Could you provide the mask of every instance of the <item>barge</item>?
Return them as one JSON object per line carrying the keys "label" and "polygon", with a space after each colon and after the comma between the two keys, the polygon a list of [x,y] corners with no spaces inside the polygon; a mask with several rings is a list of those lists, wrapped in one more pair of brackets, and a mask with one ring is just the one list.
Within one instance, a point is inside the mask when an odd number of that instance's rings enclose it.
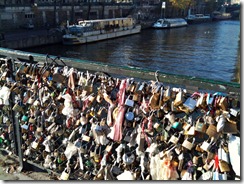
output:
{"label": "barge", "polygon": [[154,28],[160,29],[171,28],[184,27],[188,25],[186,21],[182,18],[167,18],[162,19],[158,19],[152,26]]}
{"label": "barge", "polygon": [[66,45],[75,45],[104,40],[120,37],[134,34],[142,32],[141,31],[141,25],[137,25],[133,19],[134,18],[130,18],[126,17],[127,18],[118,18],[104,19],[90,20],[86,20],[78,21],[78,25],[68,25],[67,28],[67,34],[63,35],[63,44]]}

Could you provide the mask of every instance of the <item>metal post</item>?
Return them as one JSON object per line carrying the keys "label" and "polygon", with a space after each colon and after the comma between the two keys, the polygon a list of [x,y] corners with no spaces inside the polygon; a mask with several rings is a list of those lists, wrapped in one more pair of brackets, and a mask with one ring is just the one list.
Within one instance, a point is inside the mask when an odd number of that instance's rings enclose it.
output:
{"label": "metal post", "polygon": [[57,5],[56,1],[58,0],[54,0],[54,21],[53,19],[54,23],[53,21],[54,27],[56,27],[56,12],[57,10],[56,3]]}
{"label": "metal post", "polygon": [[[13,128],[13,137],[15,144],[15,149],[17,156],[18,154],[19,162],[19,166],[18,171],[20,172],[22,171],[24,167],[23,158],[23,153],[21,148],[22,142],[19,123],[19,114],[12,110],[13,106],[14,106],[13,102],[15,101],[15,96],[11,91],[10,102],[10,109]],[[12,78],[15,71],[14,59],[11,59],[12,68]]]}
{"label": "metal post", "polygon": [[21,147],[22,143],[21,136],[21,132],[19,122],[19,114],[15,112],[13,114],[14,118],[14,122],[15,132],[17,143],[17,151],[19,159],[19,163],[20,165],[18,169],[19,173],[20,172],[24,169],[23,154]]}

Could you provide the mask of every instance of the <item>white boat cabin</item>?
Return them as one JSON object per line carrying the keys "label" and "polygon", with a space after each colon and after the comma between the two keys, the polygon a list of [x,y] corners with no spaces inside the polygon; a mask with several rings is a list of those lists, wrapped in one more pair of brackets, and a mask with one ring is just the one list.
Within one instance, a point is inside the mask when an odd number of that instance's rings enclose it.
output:
{"label": "white boat cabin", "polygon": [[78,24],[76,25],[72,25],[68,26],[68,33],[71,34],[75,35],[85,33],[83,32],[97,31],[101,31],[103,30],[108,31],[121,28],[126,29],[130,28],[134,26],[135,26],[135,21],[132,19],[134,18],[114,18],[110,19],[104,19],[90,20],[86,20],[78,21]]}

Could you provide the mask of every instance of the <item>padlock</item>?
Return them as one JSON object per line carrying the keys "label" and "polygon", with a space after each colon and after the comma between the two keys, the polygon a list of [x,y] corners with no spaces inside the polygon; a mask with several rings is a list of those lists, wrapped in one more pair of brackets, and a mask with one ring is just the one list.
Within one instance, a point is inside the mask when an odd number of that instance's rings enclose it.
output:
{"label": "padlock", "polygon": [[63,76],[60,70],[63,68],[59,67],[56,67],[52,70],[54,70],[52,77],[52,80],[55,82],[60,83],[64,83],[66,78],[65,78],[64,74]]}
{"label": "padlock", "polygon": [[23,140],[27,140],[27,133],[24,133],[22,136]]}
{"label": "padlock", "polygon": [[37,149],[39,145],[39,143],[38,139],[34,139],[36,140],[32,142],[31,146],[33,149]]}
{"label": "padlock", "polygon": [[139,148],[137,149],[142,152],[146,151],[145,150],[144,146],[145,144],[145,135],[142,133],[140,133],[139,147],[138,145]]}
{"label": "padlock", "polygon": [[169,140],[169,142],[174,143],[172,144],[177,144],[181,135],[179,132],[178,137],[177,136],[176,132],[174,135],[173,134]]}
{"label": "padlock", "polygon": [[195,138],[192,138],[192,142],[189,141],[189,138],[187,138],[187,140],[186,138],[182,144],[182,146],[189,150],[191,150],[193,147],[194,146]]}
{"label": "padlock", "polygon": [[22,112],[23,110],[22,106],[20,106],[20,102],[18,102],[13,106],[12,110],[16,112]]}
{"label": "padlock", "polygon": [[215,160],[213,159],[211,159],[211,161],[204,164],[203,168],[207,171],[212,167],[213,167],[214,163],[215,165]]}
{"label": "padlock", "polygon": [[34,103],[35,99],[35,95],[32,95],[32,97],[31,95],[27,101],[28,104],[32,105]]}
{"label": "padlock", "polygon": [[175,114],[172,112],[170,112],[166,114],[165,117],[166,118],[169,120],[170,124],[174,124],[175,122]]}
{"label": "padlock", "polygon": [[176,154],[179,155],[181,152],[181,146],[176,146],[175,149]]}
{"label": "padlock", "polygon": [[30,123],[29,126],[29,131],[33,132],[34,130],[35,132],[35,128],[34,124]]}
{"label": "padlock", "polygon": [[132,99],[132,95],[129,95],[125,101],[125,105],[130,106],[128,107],[133,107],[134,105],[134,101]]}
{"label": "padlock", "polygon": [[219,167],[221,172],[229,172],[230,171],[230,167],[228,163],[222,160],[219,160]]}
{"label": "padlock", "polygon": [[226,96],[221,96],[219,101],[218,105],[222,110],[226,111],[228,107],[228,100]]}
{"label": "padlock", "polygon": [[42,126],[38,126],[36,129],[36,132],[40,133],[44,131],[43,130]]}
{"label": "padlock", "polygon": [[165,91],[164,90],[163,100],[164,102],[168,101],[171,97],[171,92],[170,87],[169,85]]}
{"label": "padlock", "polygon": [[205,95],[204,93],[200,93],[198,98],[197,99],[196,107],[200,108],[204,108],[206,106],[206,102]]}
{"label": "padlock", "polygon": [[125,119],[130,122],[132,122],[134,119],[134,114],[129,107],[125,115]]}
{"label": "padlock", "polygon": [[174,106],[178,106],[183,103],[184,99],[183,95],[183,91],[184,90],[180,89],[176,96],[176,97],[174,101]]}
{"label": "padlock", "polygon": [[186,122],[184,122],[182,126],[182,127],[184,131],[188,131],[191,126],[192,125]]}
{"label": "padlock", "polygon": [[198,119],[195,125],[195,131],[200,132],[201,132],[205,133],[206,131],[206,125],[203,118],[202,117],[198,118]]}
{"label": "padlock", "polygon": [[84,177],[83,175],[84,180],[90,180],[91,178],[92,173],[88,171],[84,174]]}
{"label": "padlock", "polygon": [[230,114],[235,117],[238,117],[240,114],[240,109],[238,108],[230,108]]}
{"label": "padlock", "polygon": [[131,138],[131,134],[132,132],[131,131],[127,131],[126,135],[125,135],[123,140],[126,142],[130,142]]}
{"label": "padlock", "polygon": [[223,130],[227,120],[226,119],[223,115],[221,115],[216,118],[217,123],[216,130],[218,133],[222,131]]}
{"label": "padlock", "polygon": [[79,114],[81,115],[80,120],[81,125],[83,125],[87,124],[88,121],[84,113]]}
{"label": "padlock", "polygon": [[160,108],[159,104],[160,98],[160,92],[157,91],[159,90],[161,86],[158,86],[156,90],[154,91],[149,100],[149,105],[151,108],[151,109],[155,110]]}
{"label": "padlock", "polygon": [[153,126],[153,127],[157,132],[161,132],[162,130],[161,124],[159,122],[155,122]]}
{"label": "padlock", "polygon": [[206,101],[208,106],[212,106],[215,98],[214,99],[214,95],[213,97],[209,92],[207,95]]}
{"label": "padlock", "polygon": [[125,153],[122,157],[123,163],[126,165],[130,165],[134,162],[135,158],[135,155],[132,153]]}
{"label": "padlock", "polygon": [[118,175],[121,174],[123,172],[121,168],[121,165],[116,162],[114,162],[113,166],[111,168],[111,173],[116,174],[114,175]]}
{"label": "padlock", "polygon": [[182,128],[182,124],[180,122],[176,121],[175,121],[172,126],[172,128],[180,130]]}
{"label": "padlock", "polygon": [[214,137],[216,140],[219,136],[219,132],[218,134],[217,129],[215,125],[211,124],[210,124],[206,131],[206,134],[210,137]]}
{"label": "padlock", "polygon": [[110,153],[111,152],[113,147],[113,143],[111,143],[107,145],[105,149],[107,153]]}
{"label": "padlock", "polygon": [[88,142],[90,141],[90,137],[86,135],[83,134],[82,136],[82,140]]}
{"label": "padlock", "polygon": [[27,122],[24,123],[26,124],[21,125],[21,127],[22,129],[21,128],[22,133],[27,133],[29,128],[29,126]]}
{"label": "padlock", "polygon": [[101,146],[97,147],[95,150],[94,161],[97,163],[99,163],[101,160]]}
{"label": "padlock", "polygon": [[222,160],[228,163],[229,163],[229,153],[225,151],[222,147],[222,145],[218,150],[218,156],[219,160]]}
{"label": "padlock", "polygon": [[35,124],[36,122],[36,118],[33,116],[32,115],[29,119],[29,123]]}
{"label": "padlock", "polygon": [[21,121],[25,122],[29,122],[28,121],[29,118],[27,114],[26,114],[22,116]]}
{"label": "padlock", "polygon": [[183,106],[189,110],[190,112],[194,111],[194,110],[196,106],[197,100],[191,97],[187,98],[187,99],[183,104]]}
{"label": "padlock", "polygon": [[66,168],[65,168],[60,177],[60,180],[68,180],[70,175],[70,169]]}
{"label": "padlock", "polygon": [[211,138],[210,140],[210,138],[206,141],[204,141],[200,147],[201,149],[207,152],[209,151],[212,146],[214,139],[215,138]]}

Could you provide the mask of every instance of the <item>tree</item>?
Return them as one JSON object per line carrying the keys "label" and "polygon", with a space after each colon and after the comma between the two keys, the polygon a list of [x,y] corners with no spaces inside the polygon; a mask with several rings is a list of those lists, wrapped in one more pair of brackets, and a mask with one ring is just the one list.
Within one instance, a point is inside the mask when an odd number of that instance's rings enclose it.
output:
{"label": "tree", "polygon": [[195,0],[169,0],[170,3],[172,3],[172,5],[174,8],[183,9],[189,9],[191,5],[194,5],[195,4]]}

